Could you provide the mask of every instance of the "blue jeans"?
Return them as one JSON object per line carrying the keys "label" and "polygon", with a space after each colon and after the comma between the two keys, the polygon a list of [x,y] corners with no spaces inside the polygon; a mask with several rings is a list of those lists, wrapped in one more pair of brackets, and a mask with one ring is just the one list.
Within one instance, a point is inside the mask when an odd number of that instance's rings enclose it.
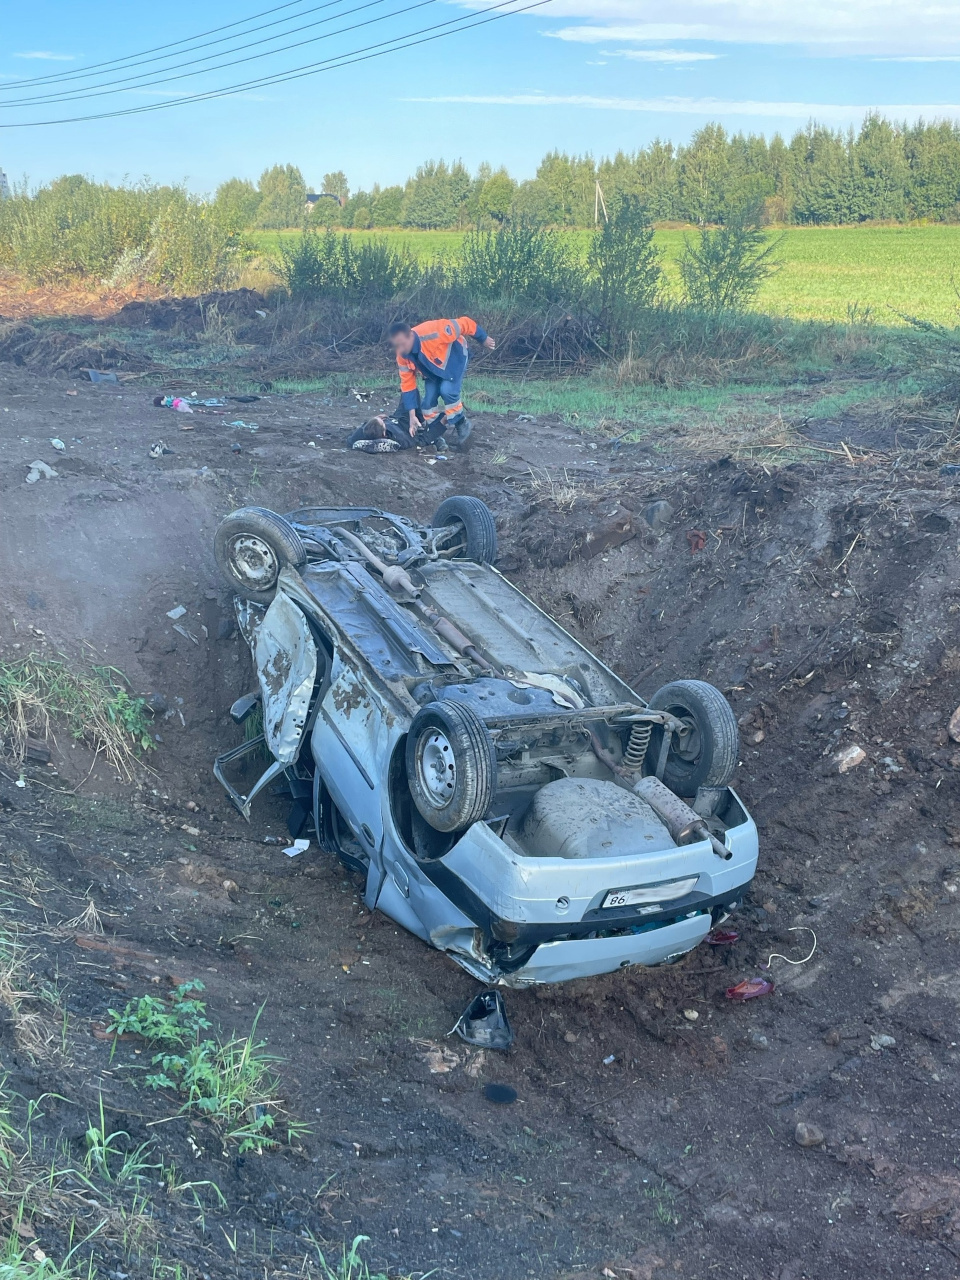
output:
{"label": "blue jeans", "polygon": [[453,423],[463,415],[462,392],[463,373],[455,380],[443,380],[431,378],[424,378],[424,391],[421,401],[421,408],[425,422],[428,426],[438,418],[441,412],[438,406],[440,399],[444,401],[444,413],[448,422]]}

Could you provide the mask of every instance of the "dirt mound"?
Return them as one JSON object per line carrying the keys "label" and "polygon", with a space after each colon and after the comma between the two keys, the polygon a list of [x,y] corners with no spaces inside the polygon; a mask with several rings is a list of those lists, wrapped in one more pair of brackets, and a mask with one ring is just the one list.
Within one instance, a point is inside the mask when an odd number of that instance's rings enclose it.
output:
{"label": "dirt mound", "polygon": [[0,323],[0,360],[39,372],[72,374],[84,369],[136,371],[145,368],[143,360],[134,353],[121,346],[106,340],[93,340],[74,332],[39,328],[25,322]]}
{"label": "dirt mound", "polygon": [[124,306],[110,319],[115,325],[164,331],[178,331],[186,333],[196,333],[204,330],[210,322],[211,316],[216,315],[222,320],[240,321],[254,319],[258,310],[263,311],[268,305],[262,293],[249,289],[240,289],[233,291],[219,291],[191,297],[131,301]]}

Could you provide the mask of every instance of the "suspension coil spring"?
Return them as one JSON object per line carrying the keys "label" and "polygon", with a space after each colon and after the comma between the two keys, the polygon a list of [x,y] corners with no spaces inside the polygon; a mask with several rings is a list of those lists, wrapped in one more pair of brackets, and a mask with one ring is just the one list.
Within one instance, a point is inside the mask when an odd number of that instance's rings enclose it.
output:
{"label": "suspension coil spring", "polygon": [[632,725],[629,740],[624,753],[623,762],[624,767],[633,772],[639,772],[642,768],[644,760],[651,737],[653,725],[648,721],[637,721]]}

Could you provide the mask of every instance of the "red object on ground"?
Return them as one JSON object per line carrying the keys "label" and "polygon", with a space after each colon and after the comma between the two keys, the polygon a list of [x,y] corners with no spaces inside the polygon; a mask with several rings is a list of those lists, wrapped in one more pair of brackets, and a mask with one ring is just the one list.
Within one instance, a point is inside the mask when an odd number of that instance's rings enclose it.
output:
{"label": "red object on ground", "polygon": [[706,940],[709,945],[714,946],[729,945],[737,942],[740,938],[740,933],[733,929],[716,928],[707,935]]}
{"label": "red object on ground", "polygon": [[700,530],[689,530],[686,535],[690,548],[691,555],[703,550],[706,544],[707,537],[706,533]]}
{"label": "red object on ground", "polygon": [[756,977],[757,978],[746,979],[726,990],[726,997],[732,1001],[742,1002],[772,993],[774,989],[774,984],[766,978]]}

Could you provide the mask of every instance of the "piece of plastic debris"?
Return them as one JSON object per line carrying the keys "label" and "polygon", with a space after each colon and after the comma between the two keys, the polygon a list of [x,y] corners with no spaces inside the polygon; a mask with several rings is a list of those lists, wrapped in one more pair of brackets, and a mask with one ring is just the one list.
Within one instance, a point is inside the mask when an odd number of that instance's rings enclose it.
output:
{"label": "piece of plastic debris", "polygon": [[87,376],[90,382],[97,383],[118,383],[119,379],[117,374],[113,372],[106,372],[90,369],[85,369],[80,371]]}
{"label": "piece of plastic debris", "polygon": [[50,438],[50,443],[58,452],[63,453],[66,449],[66,444],[58,438]]}
{"label": "piece of plastic debris", "polygon": [[811,1123],[801,1121],[796,1126],[794,1133],[794,1141],[801,1147],[809,1148],[820,1146],[824,1141],[823,1131],[817,1126]]}
{"label": "piece of plastic debris", "polygon": [[226,403],[225,398],[213,397],[198,402],[205,407],[224,407]]}
{"label": "piece of plastic debris", "polygon": [[26,483],[31,484],[35,483],[43,477],[48,478],[57,478],[58,472],[42,460],[34,460],[30,465],[30,469],[26,477]]}
{"label": "piece of plastic debris", "polygon": [[313,448],[315,449],[317,446],[315,441],[308,441],[306,447]]}
{"label": "piece of plastic debris", "polygon": [[896,1040],[892,1035],[880,1033],[871,1035],[870,1042],[871,1049],[878,1052],[884,1049],[893,1048],[896,1044]]}
{"label": "piece of plastic debris", "polygon": [[174,451],[168,448],[163,441],[159,441],[150,447],[149,452],[149,456],[153,459],[159,459],[163,457],[172,455]]}
{"label": "piece of plastic debris", "polygon": [[200,829],[194,826],[187,824],[181,824],[180,830],[193,837],[200,836]]}
{"label": "piece of plastic debris", "polygon": [[774,991],[773,981],[760,977],[745,979],[733,986],[725,990],[726,998],[738,1002],[742,1002],[767,995]]}
{"label": "piece of plastic debris", "polygon": [[[185,638],[191,641],[196,645],[200,645],[198,638],[185,628],[178,623],[174,623],[173,630]],[[181,714],[180,712],[181,721],[183,721],[182,711]]]}
{"label": "piece of plastic debris", "polygon": [[699,1012],[693,1008],[683,1009],[683,1016],[687,1021],[694,1022],[699,1019]]}
{"label": "piece of plastic debris", "polygon": [[23,779],[19,779],[15,781],[15,786],[20,789],[26,789],[26,783]]}
{"label": "piece of plastic debris", "polygon": [[710,946],[720,946],[731,945],[740,940],[740,934],[738,930],[719,927],[714,929],[707,934],[706,941]]}
{"label": "piece of plastic debris", "polygon": [[808,954],[801,959],[792,959],[779,953],[771,953],[768,957],[766,964],[761,967],[769,968],[773,959],[780,959],[792,965],[801,965],[806,963],[812,958],[816,951],[818,945],[817,936],[814,930],[807,926],[796,926],[790,928],[790,932],[799,932],[803,931],[808,932],[812,935],[812,945]]}
{"label": "piece of plastic debris", "polygon": [[248,423],[243,420],[238,419],[229,423],[228,425],[234,428],[248,430],[254,433],[260,429],[257,423]]}
{"label": "piece of plastic debris", "polygon": [[292,844],[284,849],[284,853],[291,858],[298,856],[309,848],[310,844],[310,840],[301,838],[293,841]]}
{"label": "piece of plastic debris", "polygon": [[185,398],[168,395],[166,396],[155,396],[153,403],[155,407],[159,407],[170,408],[178,412],[192,414],[194,410],[190,402]]}
{"label": "piece of plastic debris", "polygon": [[177,605],[166,613],[167,617],[174,621],[178,620],[185,615],[187,611],[185,607],[181,605]]}
{"label": "piece of plastic debris", "polygon": [[955,742],[960,743],[960,707],[958,707],[950,717],[947,728],[948,736]]}
{"label": "piece of plastic debris", "polygon": [[529,414],[519,414],[516,420],[517,423],[523,423],[536,424],[538,420],[536,416]]}
{"label": "piece of plastic debris", "polygon": [[861,764],[867,758],[865,750],[857,744],[851,744],[834,756],[834,762],[837,766],[839,773],[843,774]]}
{"label": "piece of plastic debris", "polygon": [[255,314],[261,318],[267,318],[268,313],[264,310],[260,309],[255,309]]}
{"label": "piece of plastic debris", "polygon": [[224,397],[226,401],[238,403],[251,403],[259,401],[261,397],[255,394],[245,394],[243,395],[229,395]]}
{"label": "piece of plastic debris", "polygon": [[609,1065],[613,1064],[616,1060],[615,1055],[612,1054],[602,1059],[603,1065]]}
{"label": "piece of plastic debris", "polygon": [[453,1029],[465,1042],[484,1048],[506,1050],[513,1043],[514,1035],[508,1019],[502,995],[497,990],[488,990],[478,994],[466,1008]]}
{"label": "piece of plastic debris", "polygon": [[482,1092],[487,1100],[500,1105],[506,1105],[514,1103],[517,1099],[517,1091],[512,1086],[491,1082],[484,1085]]}
{"label": "piece of plastic debris", "polygon": [[76,396],[80,393],[75,389],[66,390],[66,394],[70,396]]}

